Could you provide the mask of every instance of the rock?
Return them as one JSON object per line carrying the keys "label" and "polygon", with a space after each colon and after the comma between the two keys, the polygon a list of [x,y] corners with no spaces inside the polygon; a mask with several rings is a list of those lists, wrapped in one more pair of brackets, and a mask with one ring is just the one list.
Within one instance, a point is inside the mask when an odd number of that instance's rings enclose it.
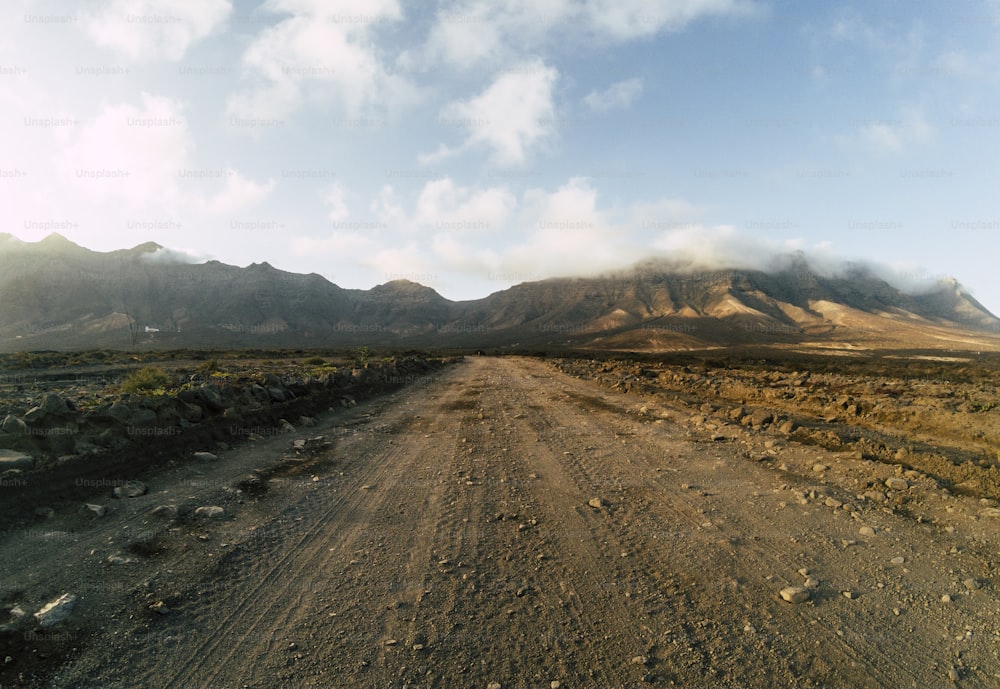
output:
{"label": "rock", "polygon": [[105,506],[97,504],[90,504],[88,503],[80,508],[79,512],[80,516],[96,518],[103,517],[107,514],[107,509]]}
{"label": "rock", "polygon": [[950,680],[956,682],[961,679],[961,675],[958,669],[953,666],[948,669],[948,676]]}
{"label": "rock", "polygon": [[0,472],[11,469],[30,470],[34,465],[34,459],[31,455],[11,450],[0,450]]}
{"label": "rock", "polygon": [[810,576],[806,578],[804,583],[804,587],[808,589],[815,589],[819,587],[820,583],[818,580]]}
{"label": "rock", "polygon": [[859,535],[866,537],[874,537],[876,534],[876,530],[869,526],[864,526],[859,529]]}
{"label": "rock", "polygon": [[214,412],[219,412],[225,409],[226,405],[220,392],[216,386],[212,385],[206,385],[197,389],[197,394],[198,398],[206,408]]}
{"label": "rock", "polygon": [[820,463],[815,463],[812,468],[812,471],[819,473],[823,472],[829,469],[828,465]]}
{"label": "rock", "polygon": [[214,462],[218,460],[218,456],[212,453],[203,451],[201,452],[196,452],[192,455],[195,460],[205,462]]}
{"label": "rock", "polygon": [[870,490],[863,493],[862,497],[872,502],[877,502],[879,503],[887,501],[887,496],[883,492],[874,490]]}
{"label": "rock", "polygon": [[132,564],[139,561],[133,558],[119,554],[113,554],[108,557],[108,562],[116,566]]}
{"label": "rock", "polygon": [[975,578],[966,578],[963,583],[968,590],[979,590],[982,586],[981,582]]}
{"label": "rock", "polygon": [[[772,423],[774,419],[773,414],[763,409],[756,409],[749,415],[750,423],[754,426],[765,426]],[[745,422],[746,418],[742,421]]]}
{"label": "rock", "polygon": [[53,508],[49,507],[37,507],[32,511],[35,515],[46,519],[50,519],[55,516],[55,512]]}
{"label": "rock", "polygon": [[589,500],[588,503],[589,506],[595,509],[600,509],[604,507],[606,503],[599,497],[596,497]]}
{"label": "rock", "polygon": [[498,682],[491,682],[487,685],[487,689],[502,689],[502,685]]}
{"label": "rock", "polygon": [[778,427],[779,432],[787,435],[792,433],[800,427],[795,421],[787,420]]}
{"label": "rock", "polygon": [[134,498],[146,494],[147,488],[141,481],[126,481],[122,486],[118,486],[114,488],[114,495],[118,498]]}
{"label": "rock", "polygon": [[784,588],[780,592],[781,598],[787,602],[794,604],[806,602],[810,597],[809,591],[803,587],[792,586]]}
{"label": "rock", "polygon": [[300,416],[298,420],[298,425],[302,427],[316,427],[317,423],[315,418],[306,416]]}
{"label": "rock", "polygon": [[1000,518],[1000,508],[988,508],[983,510],[979,513],[981,517],[994,518]]}
{"label": "rock", "polygon": [[203,506],[197,508],[194,513],[196,517],[207,518],[215,518],[222,517],[225,512],[224,508],[220,506]]}
{"label": "rock", "polygon": [[949,603],[953,602],[953,600],[952,596],[948,594],[944,594],[941,598],[941,602],[945,603]]}
{"label": "rock", "polygon": [[896,557],[891,558],[890,563],[894,565],[901,565],[905,563],[905,558],[901,556],[896,556]]}
{"label": "rock", "polygon": [[855,598],[855,594],[851,591],[844,591],[843,590],[842,595],[849,600],[853,600]]}
{"label": "rock", "polygon": [[72,611],[78,599],[76,595],[65,593],[57,599],[47,604],[33,615],[42,628],[48,628],[58,624],[66,619]]}
{"label": "rock", "polygon": [[286,400],[286,396],[285,391],[278,387],[273,386],[267,388],[267,390],[270,400],[276,402],[283,402]]}
{"label": "rock", "polygon": [[47,393],[41,404],[31,409],[25,414],[24,419],[27,423],[34,425],[54,417],[61,419],[72,417],[74,413],[69,407],[66,401],[60,395],[53,393]]}
{"label": "rock", "polygon": [[281,419],[279,422],[282,432],[289,433],[295,432],[295,428],[290,422],[285,419]]}
{"label": "rock", "polygon": [[161,615],[167,615],[170,611],[169,607],[162,601],[158,601],[155,603],[150,605],[149,609]]}
{"label": "rock", "polygon": [[631,663],[634,665],[639,665],[646,666],[649,662],[649,658],[645,656],[639,655],[631,658]]}
{"label": "rock", "polygon": [[7,415],[0,426],[3,432],[16,435],[24,435],[28,433],[28,426],[24,421],[12,415]]}
{"label": "rock", "polygon": [[150,515],[157,518],[174,519],[178,514],[178,508],[173,505],[160,505],[151,510]]}
{"label": "rock", "polygon": [[906,479],[899,477],[891,477],[885,480],[885,486],[891,490],[904,491],[909,488],[909,484]]}
{"label": "rock", "polygon": [[143,408],[139,408],[134,411],[132,415],[129,423],[132,427],[143,428],[152,427],[156,425],[157,421],[157,417],[154,410]]}
{"label": "rock", "polygon": [[550,682],[550,689],[560,689],[561,685],[560,681],[555,680]]}
{"label": "rock", "polygon": [[123,424],[128,424],[130,421],[133,414],[133,411],[131,407],[121,402],[114,402],[106,411],[106,415]]}
{"label": "rock", "polygon": [[825,505],[832,508],[838,509],[842,507],[843,503],[840,501],[832,497],[827,497],[825,500]]}

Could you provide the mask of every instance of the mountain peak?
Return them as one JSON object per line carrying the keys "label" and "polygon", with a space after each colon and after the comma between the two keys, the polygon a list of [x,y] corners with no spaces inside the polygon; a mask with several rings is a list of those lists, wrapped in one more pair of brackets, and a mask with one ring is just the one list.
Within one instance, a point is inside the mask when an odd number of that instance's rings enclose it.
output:
{"label": "mountain peak", "polygon": [[164,247],[153,241],[148,241],[131,248],[129,253],[139,253],[141,254],[154,253],[163,249]]}

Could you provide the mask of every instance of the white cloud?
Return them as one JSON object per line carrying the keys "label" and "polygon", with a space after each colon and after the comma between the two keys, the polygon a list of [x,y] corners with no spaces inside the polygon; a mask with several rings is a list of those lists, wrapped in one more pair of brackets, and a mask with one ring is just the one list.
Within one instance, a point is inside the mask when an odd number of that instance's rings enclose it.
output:
{"label": "white cloud", "polygon": [[245,177],[233,169],[226,169],[226,183],[224,189],[207,199],[204,203],[205,209],[212,214],[221,215],[229,215],[257,204],[269,196],[276,186],[276,182],[272,178],[264,183],[258,183]]}
{"label": "white cloud", "polygon": [[602,112],[617,109],[627,109],[643,92],[643,80],[638,78],[632,78],[627,80],[616,82],[603,91],[593,91],[584,98],[585,104],[592,110]]}
{"label": "white cloud", "polygon": [[651,36],[665,30],[678,30],[703,17],[716,16],[745,16],[757,12],[757,5],[749,0],[672,0],[668,2],[651,2],[647,0],[516,0],[500,3],[483,0],[460,0],[443,5],[437,15],[427,41],[419,55],[407,55],[408,65],[444,63],[461,69],[508,63],[527,53],[540,53],[564,44],[569,37],[577,41],[588,41],[594,38],[601,42],[616,42]]}
{"label": "white cloud", "polygon": [[454,150],[443,147],[435,153],[420,157],[423,162],[430,162],[470,148],[486,148],[491,152],[493,161],[500,166],[520,165],[527,160],[532,149],[543,141],[553,132],[555,109],[553,98],[553,89],[558,77],[557,70],[537,61],[523,63],[510,71],[501,75],[479,95],[467,100],[450,103],[441,110],[441,121],[465,130],[467,137],[461,149]]}
{"label": "white cloud", "polygon": [[517,204],[517,200],[511,192],[504,188],[473,189],[457,185],[449,178],[427,182],[416,201],[414,222],[421,227],[456,233],[473,233],[499,229],[504,225]]}
{"label": "white cloud", "polygon": [[372,34],[380,25],[401,20],[402,12],[397,0],[372,0],[361,5],[345,0],[269,0],[262,7],[270,12],[287,16],[260,32],[247,47],[242,59],[247,87],[230,98],[228,109],[230,117],[282,118],[309,100],[336,102],[347,115],[355,116],[372,109],[406,103],[415,98],[415,89],[403,79],[388,72],[380,60]]}
{"label": "white cloud", "polygon": [[326,191],[323,196],[323,201],[330,208],[327,216],[331,222],[338,222],[343,221],[350,217],[350,212],[345,199],[345,192],[340,184],[334,182]]}
{"label": "white cloud", "polygon": [[654,35],[664,30],[678,30],[704,17],[717,16],[734,16],[741,17],[751,15],[758,11],[754,3],[743,0],[676,0],[669,2],[651,2],[647,0],[589,0],[584,3],[585,13],[591,27],[603,34],[618,40],[625,40]]}
{"label": "white cloud", "polygon": [[182,104],[167,97],[142,93],[140,106],[126,103],[104,106],[94,119],[72,130],[68,143],[57,156],[57,166],[64,181],[86,191],[89,196],[98,200],[119,199],[133,206],[174,201],[178,196],[178,172],[184,165],[192,148],[190,136]]}
{"label": "white cloud", "polygon": [[110,0],[88,15],[84,22],[85,31],[97,45],[114,50],[135,61],[161,58],[173,61],[180,60],[192,45],[204,39],[223,26],[232,10],[231,0],[198,0],[194,2],[177,2],[173,0]]}
{"label": "white cloud", "polygon": [[910,108],[903,111],[899,118],[888,120],[874,120],[860,125],[858,133],[861,141],[869,147],[879,152],[898,153],[918,144],[928,141],[933,133],[933,129],[919,109]]}

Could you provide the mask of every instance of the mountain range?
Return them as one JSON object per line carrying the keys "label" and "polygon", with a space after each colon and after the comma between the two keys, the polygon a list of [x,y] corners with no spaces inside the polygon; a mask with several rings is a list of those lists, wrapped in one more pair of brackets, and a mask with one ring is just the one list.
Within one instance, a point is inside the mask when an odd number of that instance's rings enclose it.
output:
{"label": "mountain range", "polygon": [[836,276],[820,274],[802,254],[788,255],[773,271],[725,269],[695,272],[662,258],[646,260],[629,268],[590,277],[556,278],[519,284],[477,300],[451,302],[429,287],[401,279],[364,290],[341,288],[319,275],[284,272],[264,262],[239,268],[216,261],[194,264],[179,260],[152,241],[124,250],[95,253],[55,233],[33,244],[0,233],[0,350],[154,347],[306,347],[369,346],[471,348],[564,347],[618,350],[675,350],[748,343],[912,347],[1000,349],[1000,320],[974,299],[956,280],[943,280],[920,294],[902,292],[862,265],[847,266]]}

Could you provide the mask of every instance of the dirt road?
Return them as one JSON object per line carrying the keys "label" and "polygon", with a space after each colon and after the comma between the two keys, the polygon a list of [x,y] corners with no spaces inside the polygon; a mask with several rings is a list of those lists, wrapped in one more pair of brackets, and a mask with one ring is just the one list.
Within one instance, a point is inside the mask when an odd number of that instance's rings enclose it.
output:
{"label": "dirt road", "polygon": [[[890,467],[872,466],[733,425],[708,434],[690,426],[686,415],[575,379],[532,359],[474,357],[385,398],[320,420],[320,426],[237,448],[192,480],[182,467],[98,525],[64,525],[65,540],[46,550],[41,540],[9,539],[0,581],[23,580],[21,588],[36,596],[76,589],[82,598],[68,626],[79,634],[49,684],[54,687],[253,688],[286,687],[599,687],[1000,687],[1000,606],[994,580],[997,521],[976,516],[977,506],[961,504],[952,522],[945,509],[961,499],[928,492],[928,503],[941,514],[939,523],[891,513],[856,496],[867,482],[892,475]],[[105,561],[131,529],[154,528],[153,507],[170,502],[223,505],[227,516],[218,520],[177,519],[157,533],[155,547],[118,567]],[[266,475],[267,492],[255,499],[232,488],[252,467],[283,465]],[[282,461],[293,441],[321,435],[333,441],[295,462]],[[807,585],[811,600],[793,605],[778,596],[783,587]]]}

